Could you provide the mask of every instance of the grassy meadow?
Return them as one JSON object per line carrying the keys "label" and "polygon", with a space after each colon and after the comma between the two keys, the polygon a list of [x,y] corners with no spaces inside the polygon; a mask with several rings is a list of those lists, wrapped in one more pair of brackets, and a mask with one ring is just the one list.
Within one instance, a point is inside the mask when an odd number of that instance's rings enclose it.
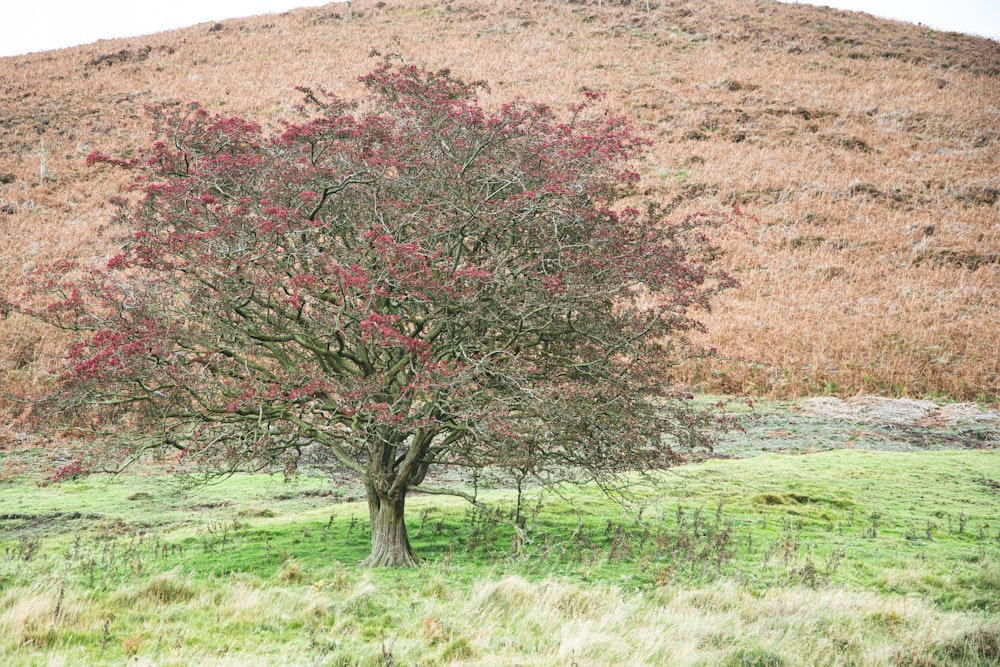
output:
{"label": "grassy meadow", "polygon": [[[426,562],[420,570],[366,572],[355,567],[368,550],[367,507],[351,482],[335,485],[322,474],[237,476],[210,486],[187,487],[151,468],[111,479],[96,477],[43,486],[38,475],[10,475],[0,487],[0,655],[10,665],[136,664],[157,665],[996,665],[1000,657],[1000,470],[994,422],[915,428],[925,440],[951,446],[914,451],[905,430],[813,416],[783,403],[766,403],[748,416],[746,430],[726,436],[711,459],[637,480],[631,497],[615,504],[591,488],[531,489],[524,498],[525,528],[513,529],[514,491],[500,488],[480,488],[481,509],[457,499],[414,495],[408,502],[408,526],[414,546]],[[815,433],[835,448],[781,451],[789,438],[808,443]],[[29,447],[20,456],[38,461]],[[954,445],[963,433],[968,446]]]}

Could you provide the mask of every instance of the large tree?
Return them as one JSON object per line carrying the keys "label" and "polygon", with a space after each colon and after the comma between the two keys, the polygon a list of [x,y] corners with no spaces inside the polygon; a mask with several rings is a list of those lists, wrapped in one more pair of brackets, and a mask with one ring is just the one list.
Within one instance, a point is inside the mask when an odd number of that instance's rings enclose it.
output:
{"label": "large tree", "polygon": [[174,447],[180,460],[212,472],[294,467],[304,447],[323,446],[340,468],[353,472],[366,486],[371,521],[371,566],[407,566],[418,562],[408,543],[403,510],[408,491],[445,492],[428,481],[428,471],[447,466],[510,470],[523,477],[608,481],[621,471],[663,468],[703,443],[702,416],[670,392],[665,380],[712,295],[734,283],[704,262],[706,217],[669,221],[654,206],[628,207],[638,177],[628,166],[645,145],[626,120],[589,111],[585,103],[561,113],[519,100],[488,112],[477,101],[478,84],[466,84],[447,73],[388,63],[362,78],[368,94],[354,104],[305,88],[304,120],[270,132],[245,119],[212,115],[198,104],[151,108],[156,141],[127,160],[92,154],[88,162],[117,165],[136,174],[131,191],[118,200],[119,252],[97,266],[68,262],[39,271],[17,308],[77,333],[52,404],[85,441],[91,454],[81,467],[101,465],[110,452],[130,458],[155,447]]}

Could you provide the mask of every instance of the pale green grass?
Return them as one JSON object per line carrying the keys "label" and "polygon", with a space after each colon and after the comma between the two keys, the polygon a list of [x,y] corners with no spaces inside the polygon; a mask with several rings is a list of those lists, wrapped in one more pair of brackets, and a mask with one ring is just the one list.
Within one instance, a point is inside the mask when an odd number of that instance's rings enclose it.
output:
{"label": "pale green grass", "polygon": [[1000,631],[999,619],[969,612],[944,612],[919,599],[857,591],[780,588],[756,594],[728,581],[690,589],[665,586],[642,592],[549,579],[533,583],[514,575],[468,585],[449,583],[447,572],[432,566],[421,583],[403,583],[358,572],[299,584],[245,579],[194,582],[171,574],[107,597],[75,593],[66,594],[55,617],[59,589],[53,584],[8,590],[0,607],[0,655],[8,665],[113,664],[187,665],[384,665],[389,655],[395,665],[711,665],[728,664],[811,665],[984,665],[995,664]]}
{"label": "pale green grass", "polygon": [[365,506],[349,488],[333,495],[323,478],[236,477],[216,486],[185,491],[161,477],[131,475],[111,482],[95,478],[49,487],[25,481],[0,485],[0,665],[612,665],[995,665],[1000,655],[1000,493],[1000,454],[990,450],[910,453],[842,450],[801,456],[773,455],[710,461],[669,471],[635,490],[631,502],[615,505],[589,487],[529,493],[524,539],[516,543],[509,522],[514,495],[503,489],[483,493],[491,511],[475,512],[459,500],[415,495],[408,504],[409,527],[416,550],[428,560],[422,570],[365,572],[355,567],[369,545]]}

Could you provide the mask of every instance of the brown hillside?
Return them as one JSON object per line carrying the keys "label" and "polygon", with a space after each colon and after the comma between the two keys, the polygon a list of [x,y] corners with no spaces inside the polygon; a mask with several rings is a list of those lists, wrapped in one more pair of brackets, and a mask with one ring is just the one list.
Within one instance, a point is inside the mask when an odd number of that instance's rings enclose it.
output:
{"label": "brown hillside", "polygon": [[[110,252],[99,232],[111,213],[104,201],[122,185],[119,175],[84,167],[84,157],[94,149],[113,154],[148,140],[145,103],[199,100],[211,109],[277,124],[301,98],[293,86],[320,84],[347,97],[357,90],[356,77],[372,68],[371,49],[400,52],[408,61],[488,82],[494,102],[518,95],[560,106],[577,101],[583,89],[604,89],[608,108],[635,118],[654,142],[642,166],[647,194],[675,205],[677,213],[737,206],[755,217],[720,241],[719,258],[743,283],[706,319],[717,358],[686,368],[684,379],[704,390],[789,395],[820,391],[931,394],[996,400],[1000,386],[1000,43],[846,12],[758,0],[658,1],[581,1],[478,0],[426,2],[361,1],[194,27],[136,39],[110,41],[40,54],[0,59],[0,289],[8,290],[25,270],[57,256],[100,257]],[[0,323],[0,385],[10,388],[41,382],[58,356],[58,336],[11,316]]]}

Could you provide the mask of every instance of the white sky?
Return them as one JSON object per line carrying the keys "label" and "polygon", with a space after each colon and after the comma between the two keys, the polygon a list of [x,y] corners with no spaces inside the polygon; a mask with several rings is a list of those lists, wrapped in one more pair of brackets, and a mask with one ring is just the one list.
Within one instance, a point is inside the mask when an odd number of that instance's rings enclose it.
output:
{"label": "white sky", "polygon": [[102,39],[138,36],[213,21],[271,13],[280,13],[294,8],[326,5],[332,0],[0,0],[0,56],[17,55],[90,43]]}
{"label": "white sky", "polygon": [[[934,29],[966,33],[1000,40],[1000,1],[996,0],[797,0],[802,4],[834,7],[847,10],[860,11],[882,17],[922,24]],[[796,0],[780,0],[792,4]]]}
{"label": "white sky", "polygon": [[[0,0],[0,57],[54,49],[93,42],[99,39],[136,36],[200,23],[261,14],[282,12],[295,7],[324,5],[330,0]],[[1000,0],[802,0],[810,4],[834,6],[922,24],[936,29],[971,33],[1000,40]]]}

